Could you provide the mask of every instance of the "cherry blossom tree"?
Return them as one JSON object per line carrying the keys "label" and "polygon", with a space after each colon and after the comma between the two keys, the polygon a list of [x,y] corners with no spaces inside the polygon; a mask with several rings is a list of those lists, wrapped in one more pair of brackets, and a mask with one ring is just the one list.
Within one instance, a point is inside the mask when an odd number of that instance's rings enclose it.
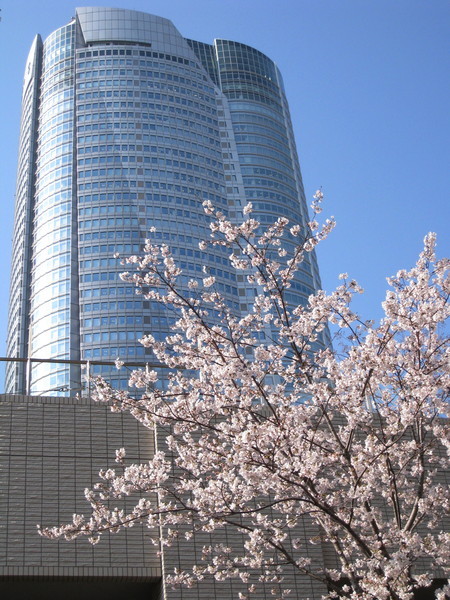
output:
{"label": "cherry blossom tree", "polygon": [[[342,284],[331,294],[319,290],[305,305],[291,306],[285,296],[305,256],[333,230],[333,218],[318,224],[322,194],[317,192],[313,204],[314,216],[308,226],[291,225],[283,217],[265,231],[252,216],[251,204],[244,209],[244,221],[236,226],[207,202],[204,209],[211,217],[211,238],[200,245],[227,247],[231,263],[259,292],[248,315],[236,314],[216,287],[215,278],[207,273],[199,280],[186,280],[167,247],[147,241],[144,255],[125,259],[131,270],[121,276],[147,298],[160,303],[178,316],[172,333],[162,342],[146,334],[141,342],[166,369],[137,370],[131,374],[130,384],[138,393],[115,391],[104,379],[96,379],[96,401],[111,403],[113,411],[128,411],[159,438],[159,447],[148,464],[128,464],[124,448],[116,451],[117,468],[101,471],[99,484],[84,493],[93,510],[91,516],[74,515],[73,523],[39,531],[47,537],[72,539],[85,534],[94,545],[103,534],[138,524],[161,528],[163,544],[173,545],[181,535],[187,538],[228,528],[241,532],[243,540],[239,549],[220,543],[204,546],[202,561],[190,570],[173,572],[170,579],[172,584],[193,585],[208,577],[242,579],[250,597],[255,586],[279,583],[289,568],[326,583],[330,598],[343,597],[361,600],[407,600],[416,590],[430,585],[433,571],[444,569],[450,557],[450,536],[443,525],[450,508],[450,496],[441,476],[449,467],[450,443],[448,413],[450,350],[444,324],[449,315],[449,261],[435,259],[435,235],[428,234],[416,266],[389,279],[383,318],[378,326],[360,319],[350,306],[353,295],[363,292],[356,282],[341,274]],[[311,559],[310,546],[319,543],[333,548],[336,566],[327,568]],[[304,521],[314,524],[316,535],[307,540],[297,532]],[[327,341],[329,323],[341,335],[335,351]],[[121,508],[122,499],[137,497],[132,511]],[[294,254],[285,252],[285,239],[296,242]]]}

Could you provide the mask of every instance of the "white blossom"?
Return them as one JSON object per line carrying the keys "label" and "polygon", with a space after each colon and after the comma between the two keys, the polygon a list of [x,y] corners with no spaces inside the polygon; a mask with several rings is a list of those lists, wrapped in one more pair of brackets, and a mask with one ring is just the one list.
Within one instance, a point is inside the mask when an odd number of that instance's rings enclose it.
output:
{"label": "white blossom", "polygon": [[[130,271],[121,277],[143,291],[143,296],[171,309],[178,317],[170,336],[160,342],[147,333],[141,341],[170,374],[160,386],[156,370],[135,370],[130,376],[130,387],[140,391],[140,395],[114,390],[104,379],[95,379],[96,401],[109,402],[113,411],[128,411],[150,431],[165,432],[152,459],[139,465],[126,460],[125,449],[116,450],[116,467],[102,470],[97,484],[85,493],[92,515],[74,515],[72,523],[38,530],[46,537],[72,539],[84,534],[94,544],[108,531],[117,531],[135,523],[162,528],[162,546],[177,544],[179,528],[189,523],[189,537],[208,532],[211,540],[190,570],[173,572],[167,582],[188,587],[207,579],[237,578],[248,587],[241,597],[250,597],[259,585],[276,598],[286,598],[289,590],[282,577],[289,569],[325,582],[330,590],[327,598],[337,597],[344,579],[346,596],[352,600],[408,600],[416,588],[428,586],[433,568],[444,568],[450,559],[450,536],[442,527],[450,508],[450,493],[438,475],[449,467],[450,439],[449,427],[450,349],[444,325],[449,316],[449,260],[435,260],[435,235],[427,235],[417,265],[390,278],[381,324],[358,317],[349,304],[363,289],[344,272],[339,287],[329,294],[319,289],[305,305],[291,306],[285,295],[304,259],[334,228],[334,219],[312,220],[307,231],[283,218],[257,236],[261,223],[249,218],[236,226],[207,201],[203,206],[212,219],[211,238],[199,247],[225,246],[232,266],[257,287],[258,293],[247,315],[236,314],[213,286],[216,279],[205,271],[202,288],[192,299],[178,286],[179,270],[167,246],[147,242],[144,255],[127,258]],[[317,543],[334,549],[336,564],[332,570],[314,562],[308,550]],[[215,531],[234,526],[243,533],[244,544],[239,548],[217,543]],[[330,322],[338,329],[335,349],[321,342]],[[290,235],[296,238],[296,250],[284,254],[282,239]],[[320,190],[314,195],[313,212],[320,214],[323,195]],[[121,506],[124,497],[135,498],[134,507],[125,511]],[[173,459],[184,476],[173,478]],[[448,585],[437,594],[441,600],[449,593]],[[197,281],[191,280],[188,287],[195,290]],[[219,321],[211,319],[212,314],[223,315]],[[299,532],[312,532],[305,539]]]}
{"label": "white blossom", "polygon": [[121,357],[117,357],[114,362],[115,362],[116,369],[119,370],[125,365],[124,361],[119,358]]}
{"label": "white blossom", "polygon": [[204,287],[211,287],[215,282],[215,278],[214,276],[210,276],[203,279],[203,283]]}

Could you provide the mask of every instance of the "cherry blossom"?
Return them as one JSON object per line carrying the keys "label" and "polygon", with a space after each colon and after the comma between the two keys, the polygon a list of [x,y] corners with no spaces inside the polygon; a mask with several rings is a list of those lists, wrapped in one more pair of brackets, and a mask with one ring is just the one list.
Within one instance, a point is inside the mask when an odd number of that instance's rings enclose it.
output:
{"label": "cherry blossom", "polygon": [[[158,438],[157,450],[149,463],[129,464],[123,447],[116,452],[117,468],[101,471],[99,484],[84,493],[92,511],[90,516],[74,515],[72,523],[38,530],[49,538],[86,536],[96,544],[105,533],[136,525],[161,528],[163,547],[176,544],[181,533],[187,538],[231,527],[242,533],[242,545],[205,544],[201,560],[188,571],[175,571],[168,579],[173,585],[201,585],[203,578],[237,578],[248,584],[248,598],[261,585],[281,599],[288,596],[282,575],[293,569],[326,583],[330,598],[341,597],[362,600],[408,600],[416,588],[429,586],[434,572],[443,572],[450,559],[450,536],[443,525],[450,508],[450,493],[441,475],[449,468],[450,442],[448,404],[450,385],[450,349],[444,326],[449,314],[449,260],[435,258],[435,235],[427,235],[417,265],[390,278],[381,323],[363,320],[351,309],[351,299],[363,290],[344,273],[335,292],[318,291],[305,305],[291,306],[285,296],[305,256],[335,227],[333,218],[318,222],[323,194],[319,189],[313,200],[314,217],[306,228],[281,218],[264,232],[247,204],[244,222],[235,225],[206,201],[204,208],[211,217],[211,235],[199,247],[224,246],[235,269],[257,285],[259,292],[248,315],[236,314],[216,288],[214,276],[182,285],[182,274],[166,245],[158,246],[148,239],[144,255],[129,257],[123,279],[134,284],[145,297],[169,307],[178,319],[164,343],[147,334],[140,340],[164,369],[133,371],[129,384],[137,393],[116,392],[104,379],[96,378],[96,401],[109,403],[114,411],[128,411]],[[333,548],[336,560],[334,569],[315,562],[309,551],[313,543]],[[296,240],[295,253],[278,251],[287,235]],[[137,499],[133,509],[125,512],[119,504],[126,495]],[[315,534],[308,538],[298,533],[306,522],[314,525]],[[333,349],[326,341],[329,324],[337,331]]]}

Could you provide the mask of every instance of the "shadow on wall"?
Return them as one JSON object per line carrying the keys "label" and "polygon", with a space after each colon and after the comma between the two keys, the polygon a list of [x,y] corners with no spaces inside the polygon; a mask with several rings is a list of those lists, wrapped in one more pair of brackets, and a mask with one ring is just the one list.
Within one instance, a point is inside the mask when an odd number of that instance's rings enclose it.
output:
{"label": "shadow on wall", "polygon": [[[435,600],[435,591],[441,588],[445,585],[447,580],[442,578],[435,578],[430,586],[426,588],[422,588],[414,591],[413,600]],[[342,586],[349,585],[349,580],[341,579],[339,583]],[[341,598],[348,598],[348,595],[342,592]]]}
{"label": "shadow on wall", "polygon": [[151,582],[126,582],[101,580],[83,582],[67,580],[62,581],[22,580],[0,581],[0,597],[4,600],[54,600],[58,599],[71,600],[160,600],[160,584]]}

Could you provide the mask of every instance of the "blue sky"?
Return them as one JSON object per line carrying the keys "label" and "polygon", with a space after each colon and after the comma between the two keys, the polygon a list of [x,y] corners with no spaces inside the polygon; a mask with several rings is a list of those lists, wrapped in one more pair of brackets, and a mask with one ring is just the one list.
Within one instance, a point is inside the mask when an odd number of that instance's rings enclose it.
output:
{"label": "blue sky", "polygon": [[307,199],[321,186],[325,194],[324,215],[335,215],[338,227],[318,251],[323,287],[330,292],[337,284],[337,274],[348,271],[367,291],[356,305],[364,317],[378,319],[386,285],[385,278],[401,268],[411,266],[419,253],[424,235],[429,231],[438,232],[438,254],[450,256],[449,220],[450,56],[448,45],[450,25],[450,2],[446,0],[210,0],[102,0],[78,3],[66,0],[4,0],[1,4],[0,53],[2,85],[0,185],[2,234],[0,238],[0,270],[5,273],[5,282],[0,291],[0,356],[5,355],[5,344],[16,161],[20,118],[21,85],[25,60],[34,34],[39,33],[44,37],[70,20],[76,5],[107,5],[146,11],[171,19],[184,36],[208,42],[215,38],[233,39],[256,47],[277,62],[283,74],[295,130]]}

